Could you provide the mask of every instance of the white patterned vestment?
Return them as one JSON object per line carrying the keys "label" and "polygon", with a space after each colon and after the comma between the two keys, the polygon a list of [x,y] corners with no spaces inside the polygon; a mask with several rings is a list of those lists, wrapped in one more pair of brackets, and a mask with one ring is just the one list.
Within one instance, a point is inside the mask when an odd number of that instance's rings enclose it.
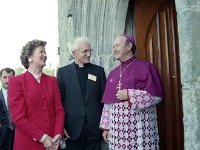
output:
{"label": "white patterned vestment", "polygon": [[151,96],[148,92],[140,90],[129,89],[128,92],[129,100],[111,104],[104,104],[104,106],[101,118],[100,124],[100,128],[109,130],[109,149],[112,150],[159,150],[159,144],[158,146],[159,138],[158,134],[157,121],[156,104],[161,101],[160,97]]}

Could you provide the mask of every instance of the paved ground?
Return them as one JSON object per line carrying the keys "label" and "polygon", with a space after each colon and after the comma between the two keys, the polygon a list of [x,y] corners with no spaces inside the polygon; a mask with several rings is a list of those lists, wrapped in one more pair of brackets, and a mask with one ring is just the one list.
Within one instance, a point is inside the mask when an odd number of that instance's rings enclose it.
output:
{"label": "paved ground", "polygon": [[101,150],[108,150],[108,144],[106,144],[103,140]]}

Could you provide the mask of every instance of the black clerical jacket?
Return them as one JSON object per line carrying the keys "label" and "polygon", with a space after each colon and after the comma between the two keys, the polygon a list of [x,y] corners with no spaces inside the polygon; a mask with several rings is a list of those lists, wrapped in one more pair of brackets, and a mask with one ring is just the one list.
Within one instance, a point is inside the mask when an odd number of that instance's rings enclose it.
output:
{"label": "black clerical jacket", "polygon": [[83,97],[75,65],[73,62],[72,64],[59,68],[57,73],[57,77],[61,94],[62,100],[66,115],[65,118],[65,128],[67,131],[69,135],[72,140],[77,140],[80,135],[83,128],[84,123],[85,119],[87,119],[89,127],[90,130],[94,138],[101,138],[101,131],[99,128],[99,124],[102,111],[103,105],[101,102],[102,96],[104,91],[106,79],[104,69],[101,67],[93,64],[89,64],[87,65],[88,69],[88,75],[86,83],[86,90],[85,97]]}

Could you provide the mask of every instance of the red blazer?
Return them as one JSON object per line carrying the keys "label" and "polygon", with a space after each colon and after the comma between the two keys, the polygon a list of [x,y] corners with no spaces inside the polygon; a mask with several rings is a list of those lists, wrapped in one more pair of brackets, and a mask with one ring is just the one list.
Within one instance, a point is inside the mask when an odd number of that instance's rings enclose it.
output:
{"label": "red blazer", "polygon": [[39,141],[44,134],[48,134],[52,137],[57,134],[63,134],[64,126],[64,112],[63,107],[61,102],[61,98],[56,78],[43,74],[42,73],[40,83],[38,83],[31,73],[27,71],[27,72],[18,76],[12,77],[9,81],[8,95],[9,99],[9,105],[13,121],[16,127],[15,133],[14,150],[45,150],[44,146]]}

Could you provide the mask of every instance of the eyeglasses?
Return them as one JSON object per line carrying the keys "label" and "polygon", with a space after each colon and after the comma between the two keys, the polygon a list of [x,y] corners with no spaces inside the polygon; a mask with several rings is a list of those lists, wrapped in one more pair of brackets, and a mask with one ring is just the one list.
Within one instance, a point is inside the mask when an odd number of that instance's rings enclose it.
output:
{"label": "eyeglasses", "polygon": [[120,47],[120,44],[114,44],[113,47],[113,49],[116,49]]}
{"label": "eyeglasses", "polygon": [[87,55],[85,54],[90,53],[90,55],[93,51],[93,49],[86,49],[82,51],[78,50],[76,50],[84,55]]}

